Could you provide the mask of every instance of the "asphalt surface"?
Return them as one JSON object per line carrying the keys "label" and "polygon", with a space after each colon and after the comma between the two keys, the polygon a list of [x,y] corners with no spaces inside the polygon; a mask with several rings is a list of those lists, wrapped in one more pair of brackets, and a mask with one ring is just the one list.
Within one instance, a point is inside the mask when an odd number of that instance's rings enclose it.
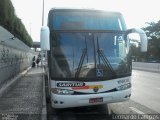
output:
{"label": "asphalt surface", "polygon": [[89,106],[83,107],[68,108],[64,109],[55,109],[51,108],[50,104],[48,104],[47,107],[48,113],[47,111],[48,117],[47,115],[47,120],[112,120],[112,116],[108,114],[108,110],[106,105]]}
{"label": "asphalt surface", "polygon": [[0,120],[40,120],[41,118],[42,109],[43,105],[43,73],[42,68],[32,68],[29,72],[15,82],[10,89],[6,90],[8,91],[0,97]]}
{"label": "asphalt surface", "polygon": [[132,83],[133,87],[132,85],[133,92],[132,90],[132,95],[131,99],[136,102],[141,104],[142,105],[143,105],[150,108],[151,109],[159,113],[160,113],[160,73],[149,72],[145,71],[133,70]]}

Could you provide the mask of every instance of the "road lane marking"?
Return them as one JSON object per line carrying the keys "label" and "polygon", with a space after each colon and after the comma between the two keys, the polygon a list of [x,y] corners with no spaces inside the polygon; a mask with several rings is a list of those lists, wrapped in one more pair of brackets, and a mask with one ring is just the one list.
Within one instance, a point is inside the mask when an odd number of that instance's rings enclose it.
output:
{"label": "road lane marking", "polygon": [[133,107],[129,107],[129,108],[139,114],[145,114],[145,113]]}

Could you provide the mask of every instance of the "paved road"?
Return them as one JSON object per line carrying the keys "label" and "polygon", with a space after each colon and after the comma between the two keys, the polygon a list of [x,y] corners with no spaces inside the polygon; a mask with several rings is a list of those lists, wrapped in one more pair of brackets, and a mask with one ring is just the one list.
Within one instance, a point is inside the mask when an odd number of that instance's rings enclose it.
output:
{"label": "paved road", "polygon": [[136,102],[140,103],[140,104],[150,108],[151,109],[159,113],[160,113],[160,73],[147,72],[145,71],[133,70],[132,83],[133,87],[132,85],[133,92],[132,90],[132,95],[131,99]]}
{"label": "paved road", "polygon": [[84,107],[69,108],[58,110],[54,110],[56,109],[51,108],[50,104],[48,104],[48,111],[47,116],[48,114],[48,119],[46,120],[112,120],[112,116],[111,116],[107,114],[108,112],[107,106],[105,105],[92,106]]}

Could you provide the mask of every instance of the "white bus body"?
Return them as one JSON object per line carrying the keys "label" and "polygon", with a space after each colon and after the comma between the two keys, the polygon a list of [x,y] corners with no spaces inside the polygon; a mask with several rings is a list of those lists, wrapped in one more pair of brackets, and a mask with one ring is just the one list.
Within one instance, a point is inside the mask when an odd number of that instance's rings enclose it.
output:
{"label": "white bus body", "polygon": [[131,77],[132,65],[130,49],[130,40],[128,35],[132,33],[139,33],[141,42],[142,42],[141,49],[144,53],[147,49],[147,40],[146,35],[143,30],[139,29],[133,29],[127,30],[125,23],[121,14],[113,12],[107,12],[96,10],[62,9],[53,9],[49,11],[48,22],[48,27],[42,27],[41,32],[41,48],[48,51],[48,85],[50,98],[52,107],[57,108],[66,108],[73,107],[94,105],[101,104],[119,102],[129,100],[131,93]]}

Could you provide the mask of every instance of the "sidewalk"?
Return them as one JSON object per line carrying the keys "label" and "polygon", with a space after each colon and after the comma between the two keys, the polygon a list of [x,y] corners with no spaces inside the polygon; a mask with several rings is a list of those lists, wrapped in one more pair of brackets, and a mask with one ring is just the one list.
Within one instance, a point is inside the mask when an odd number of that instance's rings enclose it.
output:
{"label": "sidewalk", "polygon": [[43,92],[44,94],[43,85],[44,84],[43,77],[43,70],[40,66],[39,68],[32,68],[22,77],[18,80],[16,82],[5,94],[0,97],[0,120],[23,120],[41,120],[42,115],[41,117],[43,106]]}

